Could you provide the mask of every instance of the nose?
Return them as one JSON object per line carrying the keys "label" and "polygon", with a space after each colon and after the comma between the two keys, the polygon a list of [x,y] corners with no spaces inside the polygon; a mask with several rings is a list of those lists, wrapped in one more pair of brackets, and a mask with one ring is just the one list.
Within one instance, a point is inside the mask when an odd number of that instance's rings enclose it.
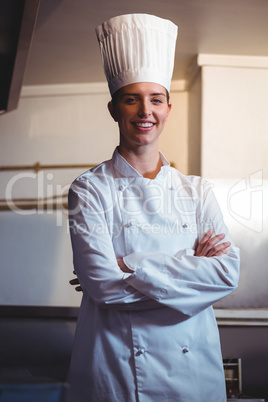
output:
{"label": "nose", "polygon": [[150,103],[149,103],[145,101],[141,102],[140,102],[139,106],[138,115],[140,118],[146,118],[150,116],[151,114],[151,112]]}

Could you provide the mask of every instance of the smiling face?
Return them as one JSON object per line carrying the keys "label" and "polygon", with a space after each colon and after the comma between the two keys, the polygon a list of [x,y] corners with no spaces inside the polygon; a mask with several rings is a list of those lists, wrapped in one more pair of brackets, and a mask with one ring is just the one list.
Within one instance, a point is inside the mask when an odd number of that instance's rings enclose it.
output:
{"label": "smiling face", "polygon": [[109,102],[108,107],[111,114],[115,121],[118,122],[120,133],[120,147],[128,151],[133,150],[138,147],[157,146],[159,137],[166,123],[171,107],[168,102],[166,89],[158,84],[145,82],[147,83],[137,83],[128,85],[120,89],[115,102]]}

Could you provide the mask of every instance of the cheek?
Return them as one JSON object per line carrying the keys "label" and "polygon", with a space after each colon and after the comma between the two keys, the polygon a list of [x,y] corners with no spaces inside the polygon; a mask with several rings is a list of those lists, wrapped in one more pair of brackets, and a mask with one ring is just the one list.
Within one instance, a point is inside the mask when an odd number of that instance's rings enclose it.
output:
{"label": "cheek", "polygon": [[164,123],[168,120],[169,113],[166,112],[168,111],[164,111],[160,114],[159,115],[159,120]]}
{"label": "cheek", "polygon": [[130,110],[126,108],[121,108],[118,114],[119,119],[118,120],[122,122],[127,122],[133,115],[133,111]]}

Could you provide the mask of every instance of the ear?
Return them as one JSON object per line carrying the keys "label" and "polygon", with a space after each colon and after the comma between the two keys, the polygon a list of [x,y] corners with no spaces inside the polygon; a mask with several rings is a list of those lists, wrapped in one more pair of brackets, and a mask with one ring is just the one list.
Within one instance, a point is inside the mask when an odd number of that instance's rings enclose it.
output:
{"label": "ear", "polygon": [[172,105],[170,102],[168,105],[168,112],[166,118],[165,122],[166,120],[167,122],[171,109],[172,109]]}
{"label": "ear", "polygon": [[109,101],[107,107],[108,105],[108,109],[110,113],[110,114],[116,123],[118,121],[116,112],[113,104],[112,101]]}

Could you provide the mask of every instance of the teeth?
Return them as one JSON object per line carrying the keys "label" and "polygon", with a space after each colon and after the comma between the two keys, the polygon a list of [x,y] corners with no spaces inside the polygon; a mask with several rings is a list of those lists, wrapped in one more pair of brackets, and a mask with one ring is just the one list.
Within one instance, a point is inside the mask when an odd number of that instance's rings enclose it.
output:
{"label": "teeth", "polygon": [[153,123],[146,122],[148,123],[136,123],[136,126],[145,128],[150,127],[154,126],[153,125]]}

